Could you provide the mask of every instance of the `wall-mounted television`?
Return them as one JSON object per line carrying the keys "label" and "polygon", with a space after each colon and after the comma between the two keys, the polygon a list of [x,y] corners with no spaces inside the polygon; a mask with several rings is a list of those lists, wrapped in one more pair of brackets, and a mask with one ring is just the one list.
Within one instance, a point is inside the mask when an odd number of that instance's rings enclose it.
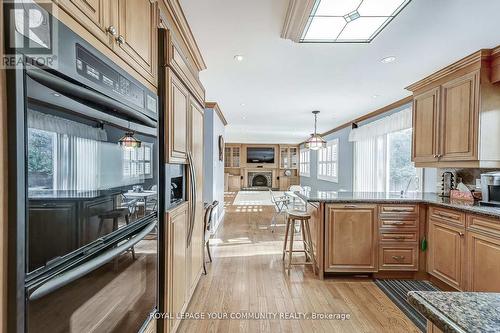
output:
{"label": "wall-mounted television", "polygon": [[271,147],[248,147],[247,150],[247,163],[253,163],[257,164],[268,163],[274,163],[275,150]]}

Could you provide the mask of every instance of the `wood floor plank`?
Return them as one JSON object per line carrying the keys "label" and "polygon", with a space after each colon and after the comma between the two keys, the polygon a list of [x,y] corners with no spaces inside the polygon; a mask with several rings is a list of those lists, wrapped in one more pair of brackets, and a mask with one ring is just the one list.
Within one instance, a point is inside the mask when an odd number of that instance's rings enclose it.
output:
{"label": "wood floor plank", "polygon": [[[186,311],[205,314],[205,320],[184,320],[179,327],[179,332],[243,332],[291,332],[340,332],[419,332],[416,327],[378,288],[371,279],[365,278],[336,277],[320,280],[314,275],[310,266],[293,266],[289,276],[285,271],[281,256],[284,237],[284,225],[282,216],[278,216],[278,226],[273,234],[268,227],[274,212],[273,206],[259,205],[233,205],[234,195],[226,197],[225,207],[226,213],[223,222],[211,240],[213,262],[207,265],[208,274],[203,276],[190,304]],[[261,313],[282,314],[311,313],[342,314],[350,314],[350,320],[319,320],[303,319],[299,320],[267,317],[263,319],[236,319],[230,316]],[[215,313],[220,316],[227,315],[226,319],[208,319],[208,313]],[[294,243],[297,247],[301,247],[301,237],[297,232]],[[297,259],[303,261],[303,255]]]}

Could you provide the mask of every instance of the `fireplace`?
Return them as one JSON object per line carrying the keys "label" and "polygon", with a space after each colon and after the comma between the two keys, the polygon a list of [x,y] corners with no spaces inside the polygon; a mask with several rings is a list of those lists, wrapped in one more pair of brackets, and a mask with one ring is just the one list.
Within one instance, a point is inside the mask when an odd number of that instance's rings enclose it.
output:
{"label": "fireplace", "polygon": [[264,188],[262,187],[271,188],[272,186],[272,181],[273,173],[269,171],[270,172],[248,172],[248,187],[253,187]]}

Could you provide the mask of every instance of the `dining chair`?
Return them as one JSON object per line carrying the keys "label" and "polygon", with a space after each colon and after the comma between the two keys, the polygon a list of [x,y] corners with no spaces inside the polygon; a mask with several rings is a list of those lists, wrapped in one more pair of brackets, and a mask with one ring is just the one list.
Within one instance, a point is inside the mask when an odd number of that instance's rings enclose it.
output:
{"label": "dining chair", "polygon": [[270,194],[272,203],[275,205],[275,212],[273,215],[271,222],[272,227],[271,231],[274,232],[276,225],[276,217],[282,213],[287,209],[289,202],[290,201],[288,196],[284,195],[285,196],[275,196],[274,192],[270,188],[269,190]]}
{"label": "dining chair", "polygon": [[[219,202],[216,200],[206,208],[204,218],[204,241],[209,260],[211,264],[212,260],[209,243],[210,238],[211,234],[211,229],[213,214],[213,210],[218,206]],[[207,273],[206,266],[205,254],[205,250],[204,248],[203,263],[204,275],[208,274]]]}

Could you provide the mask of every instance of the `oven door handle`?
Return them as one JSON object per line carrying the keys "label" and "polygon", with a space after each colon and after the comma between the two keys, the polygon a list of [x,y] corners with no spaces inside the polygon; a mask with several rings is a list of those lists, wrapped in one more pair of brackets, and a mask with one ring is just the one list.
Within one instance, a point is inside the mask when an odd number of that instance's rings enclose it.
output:
{"label": "oven door handle", "polygon": [[28,68],[26,71],[27,75],[36,81],[58,92],[79,98],[108,107],[115,110],[121,114],[134,119],[150,127],[156,128],[158,124],[154,120],[126,105],[109,97],[90,89],[82,87],[63,79],[44,70],[38,69],[32,69]]}
{"label": "oven door handle", "polygon": [[196,172],[193,163],[192,155],[190,150],[187,155],[189,168],[190,168],[190,172],[191,196],[191,208],[190,221],[187,238],[187,246],[188,248],[191,244],[192,235],[194,227],[196,210],[196,199],[197,201],[196,190],[197,185],[196,182]]}
{"label": "oven door handle", "polygon": [[42,284],[29,294],[29,299],[31,301],[36,300],[74,281],[101,266],[110,261],[114,258],[139,242],[156,227],[156,220],[148,225],[138,234],[126,242],[103,253],[97,257],[86,262],[73,269],[56,276]]}

